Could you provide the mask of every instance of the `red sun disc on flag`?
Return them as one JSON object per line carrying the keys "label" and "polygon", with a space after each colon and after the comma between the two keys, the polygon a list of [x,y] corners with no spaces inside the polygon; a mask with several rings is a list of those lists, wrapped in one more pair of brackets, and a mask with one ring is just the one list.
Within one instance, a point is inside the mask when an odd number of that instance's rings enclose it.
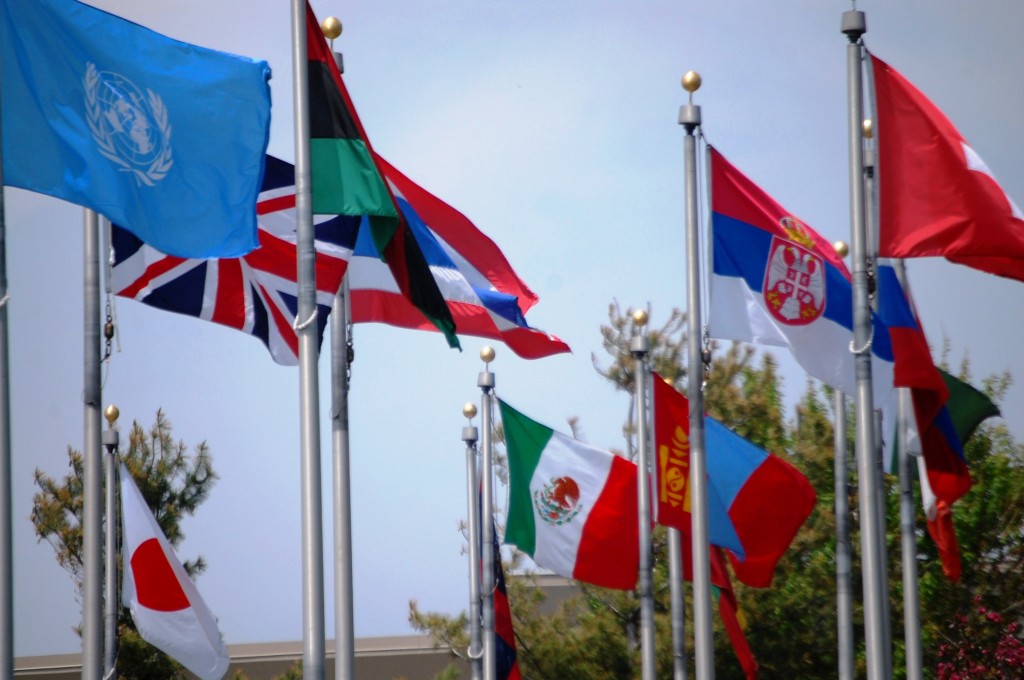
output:
{"label": "red sun disc on flag", "polygon": [[190,603],[179,582],[157,538],[150,538],[139,545],[133,554],[130,562],[135,584],[136,596],[140,605],[152,610],[166,612],[179,611],[190,607]]}

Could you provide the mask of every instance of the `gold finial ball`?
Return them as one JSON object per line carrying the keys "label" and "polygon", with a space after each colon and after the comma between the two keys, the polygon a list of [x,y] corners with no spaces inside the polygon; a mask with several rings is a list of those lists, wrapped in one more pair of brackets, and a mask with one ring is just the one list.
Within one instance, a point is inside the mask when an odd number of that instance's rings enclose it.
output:
{"label": "gold finial ball", "polygon": [[331,16],[324,19],[321,24],[321,28],[324,35],[327,39],[332,40],[336,39],[341,35],[343,27],[341,21],[335,17]]}
{"label": "gold finial ball", "polygon": [[106,408],[104,413],[107,420],[111,428],[119,417],[119,408],[112,404]]}
{"label": "gold finial ball", "polygon": [[487,364],[493,361],[495,357],[495,352],[493,348],[489,346],[484,346],[480,351],[479,355],[481,359]]}
{"label": "gold finial ball", "polygon": [[645,310],[641,309],[636,309],[632,314],[632,318],[635,325],[641,327],[646,325],[648,320],[648,314]]}
{"label": "gold finial ball", "polygon": [[838,240],[834,242],[833,247],[837,255],[841,258],[845,258],[849,251],[848,245],[843,240]]}
{"label": "gold finial ball", "polygon": [[463,407],[462,411],[464,416],[468,419],[474,418],[477,414],[477,409],[476,405],[472,402],[467,402]]}
{"label": "gold finial ball", "polygon": [[702,81],[701,76],[696,71],[690,70],[685,73],[682,78],[681,83],[684,90],[691,94],[697,91],[701,87]]}
{"label": "gold finial ball", "polygon": [[869,118],[863,120],[862,124],[863,136],[869,139],[873,138],[873,120]]}

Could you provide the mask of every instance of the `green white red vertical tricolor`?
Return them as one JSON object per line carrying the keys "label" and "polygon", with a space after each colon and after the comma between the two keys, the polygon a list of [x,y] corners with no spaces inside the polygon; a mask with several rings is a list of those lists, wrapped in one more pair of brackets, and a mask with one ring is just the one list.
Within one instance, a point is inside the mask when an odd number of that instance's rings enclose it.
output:
{"label": "green white red vertical tricolor", "polygon": [[637,468],[631,461],[582,443],[531,420],[503,402],[499,401],[508,452],[510,487],[510,498],[505,540],[531,556],[537,565],[567,577],[607,588],[632,589],[636,584],[639,565],[639,524],[637,512]]}

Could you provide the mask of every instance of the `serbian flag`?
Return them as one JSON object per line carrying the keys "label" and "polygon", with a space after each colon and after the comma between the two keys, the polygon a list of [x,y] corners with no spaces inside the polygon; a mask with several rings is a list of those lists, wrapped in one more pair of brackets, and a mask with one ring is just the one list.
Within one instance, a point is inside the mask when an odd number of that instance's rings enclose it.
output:
{"label": "serbian flag", "polygon": [[[851,277],[841,259],[820,235],[782,207],[734,167],[716,150],[711,148],[713,255],[709,324],[712,337],[788,348],[807,374],[847,394],[855,394],[853,314]],[[873,316],[869,348],[872,353],[874,403],[885,404],[892,389],[893,353],[886,327]]]}
{"label": "serbian flag", "polygon": [[877,269],[879,314],[890,333],[895,358],[894,379],[896,386],[910,388],[921,451],[926,464],[929,483],[937,498],[950,506],[971,488],[971,480],[963,447],[946,406],[949,390],[940,372],[933,362],[927,340],[912,307],[912,303],[889,260],[880,258]]}
{"label": "serbian flag", "polygon": [[880,200],[879,255],[887,257],[918,257],[937,256],[993,274],[1024,281],[1024,214],[1002,189],[983,160],[968,144],[944,114],[905,78],[883,61],[871,54],[876,94],[876,124],[879,156]]}
{"label": "serbian flag", "polygon": [[215,620],[164,535],[126,467],[120,465],[123,532],[122,552],[124,564],[123,599],[142,638],[170,656],[203,680],[220,680],[228,669],[229,658]]}
{"label": "serbian flag", "polygon": [[[375,157],[405,219],[411,237],[417,244],[461,334],[501,340],[519,357],[534,359],[571,351],[563,341],[528,324],[524,314],[538,301],[537,295],[520,279],[496,244],[462,214],[412,181],[380,156]],[[361,227],[350,266],[349,281],[353,323],[376,322],[417,330],[436,330],[435,326],[402,294],[391,270],[382,262],[369,231]]]}
{"label": "serbian flag", "polygon": [[[759,448],[709,416],[705,416],[708,487],[708,522],[710,543],[729,550],[729,556],[738,580],[752,587],[770,587],[775,566],[814,507],[816,494],[805,476],[786,461]],[[678,528],[687,536],[691,535],[688,484],[683,484],[681,497],[676,498],[680,465],[662,465],[665,458],[684,460],[688,479],[689,445],[679,444],[687,436],[689,401],[654,373],[654,403],[658,523]]]}
{"label": "serbian flag", "polygon": [[310,149],[312,164],[313,213],[357,216],[366,215],[375,248],[390,269],[400,291],[445,337],[450,347],[459,348],[455,323],[424,258],[386,184],[333,56],[314,13],[307,1],[306,22],[309,77]]}

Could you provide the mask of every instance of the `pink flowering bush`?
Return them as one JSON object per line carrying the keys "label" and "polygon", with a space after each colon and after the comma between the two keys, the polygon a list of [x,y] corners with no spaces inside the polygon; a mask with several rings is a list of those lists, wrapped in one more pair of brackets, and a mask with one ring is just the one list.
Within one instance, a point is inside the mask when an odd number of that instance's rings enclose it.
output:
{"label": "pink flowering bush", "polygon": [[938,652],[937,676],[939,680],[1016,679],[1024,678],[1024,643],[1020,636],[1021,626],[1017,620],[1007,620],[1002,613],[989,609],[983,605],[979,596],[975,596],[973,610],[968,614],[957,614],[949,628],[950,632],[946,642],[940,645]]}

